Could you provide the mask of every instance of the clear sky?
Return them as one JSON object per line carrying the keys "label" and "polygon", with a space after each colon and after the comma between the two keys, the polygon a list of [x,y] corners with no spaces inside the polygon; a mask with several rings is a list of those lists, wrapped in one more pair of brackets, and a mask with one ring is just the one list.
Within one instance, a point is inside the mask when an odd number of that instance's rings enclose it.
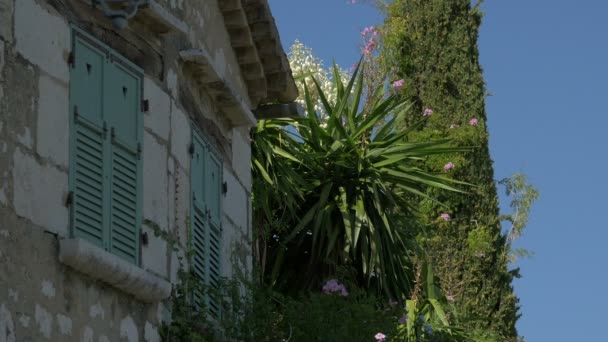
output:
{"label": "clear sky", "polygon": [[[523,277],[515,282],[516,291],[521,299],[523,317],[519,320],[518,329],[528,342],[591,341],[608,341],[604,331],[608,306],[608,267],[607,263],[608,223],[608,183],[604,177],[608,170],[608,0],[569,1],[563,0],[486,0],[482,7],[485,13],[479,41],[481,59],[488,91],[493,95],[486,99],[491,149],[497,180],[522,170],[539,190],[541,197],[534,207],[527,230],[518,244],[536,253],[532,258],[518,261]],[[329,65],[333,59],[346,69],[358,60],[359,33],[362,28],[379,23],[382,17],[371,7],[364,5],[349,5],[346,0],[270,0],[285,49],[297,38],[313,49],[314,53]]]}

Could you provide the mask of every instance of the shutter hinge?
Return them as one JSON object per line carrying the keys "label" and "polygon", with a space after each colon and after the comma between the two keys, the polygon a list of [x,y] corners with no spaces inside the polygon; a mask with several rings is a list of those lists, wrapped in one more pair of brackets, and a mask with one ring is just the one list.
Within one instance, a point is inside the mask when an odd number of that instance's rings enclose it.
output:
{"label": "shutter hinge", "polygon": [[75,64],[75,55],[73,51],[71,53],[70,51],[67,62],[70,67],[74,68]]}
{"label": "shutter hinge", "polygon": [[195,149],[194,143],[191,143],[188,148],[188,153],[192,156],[194,155]]}
{"label": "shutter hinge", "polygon": [[147,246],[149,242],[149,237],[147,232],[142,232],[141,235],[141,241],[143,246]]}
{"label": "shutter hinge", "polygon": [[149,112],[149,100],[145,99],[147,100],[142,100],[141,105],[141,111],[146,113]]}
{"label": "shutter hinge", "polygon": [[227,182],[223,182],[222,185],[222,193],[225,195],[226,194],[228,190],[228,186]]}
{"label": "shutter hinge", "polygon": [[138,143],[137,146],[137,159],[140,160],[141,160],[141,156],[142,148],[141,143]]}
{"label": "shutter hinge", "polygon": [[105,140],[107,137],[108,127],[107,129],[107,124],[104,120],[103,127],[103,139]]}
{"label": "shutter hinge", "polygon": [[71,206],[73,203],[73,198],[74,194],[73,191],[69,191],[66,197],[65,204],[66,207],[71,207]]}
{"label": "shutter hinge", "polygon": [[78,120],[79,113],[78,108],[78,106],[74,106],[74,111],[73,109],[74,113],[73,111],[75,121]]}

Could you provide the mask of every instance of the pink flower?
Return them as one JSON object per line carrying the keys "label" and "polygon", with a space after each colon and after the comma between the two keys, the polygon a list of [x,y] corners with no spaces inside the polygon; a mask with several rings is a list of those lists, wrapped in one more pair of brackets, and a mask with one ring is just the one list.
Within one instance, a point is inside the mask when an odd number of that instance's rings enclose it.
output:
{"label": "pink flower", "polygon": [[478,119],[474,118],[470,120],[469,123],[472,126],[477,126],[478,124]]}
{"label": "pink flower", "polygon": [[450,221],[451,219],[450,215],[446,213],[443,213],[439,216],[445,221]]}
{"label": "pink flower", "polygon": [[377,43],[375,39],[378,35],[379,33],[377,29],[373,26],[371,26],[364,28],[361,32],[361,36],[367,41],[363,49],[363,53],[366,55],[371,55],[374,51],[377,45]]}
{"label": "pink flower", "polygon": [[451,170],[455,168],[455,166],[452,162],[448,162],[448,163],[444,165],[444,170],[449,171],[447,170]]}
{"label": "pink flower", "polygon": [[363,28],[365,29],[361,32],[361,36],[363,37],[367,37],[366,36],[370,35],[374,36],[377,35],[377,31],[375,27],[374,26],[370,26],[370,27]]}
{"label": "pink flower", "polygon": [[376,43],[374,39],[373,38],[368,41],[363,50],[363,51],[365,55],[369,55],[372,54],[376,46]]}
{"label": "pink flower", "polygon": [[451,295],[449,295],[446,297],[448,301],[453,302],[454,302],[454,297]]}
{"label": "pink flower", "polygon": [[322,291],[326,294],[338,293],[342,296],[348,296],[348,293],[349,294],[344,285],[339,283],[336,279],[331,279],[326,282],[322,288]]}
{"label": "pink flower", "polygon": [[396,90],[400,90],[403,86],[405,81],[402,79],[395,81],[392,83],[392,87]]}
{"label": "pink flower", "polygon": [[374,336],[376,340],[376,341],[380,342],[384,342],[386,339],[386,335],[384,335],[384,334],[380,332],[378,333]]}
{"label": "pink flower", "polygon": [[429,108],[426,108],[423,113],[423,116],[431,116],[433,114],[433,110]]}
{"label": "pink flower", "polygon": [[400,318],[398,321],[399,324],[405,324],[407,322],[408,316],[408,315],[404,313]]}

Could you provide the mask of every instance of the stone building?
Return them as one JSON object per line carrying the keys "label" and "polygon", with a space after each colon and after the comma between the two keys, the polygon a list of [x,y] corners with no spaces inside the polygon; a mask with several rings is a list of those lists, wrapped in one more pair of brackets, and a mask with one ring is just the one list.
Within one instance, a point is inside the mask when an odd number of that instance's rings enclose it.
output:
{"label": "stone building", "polygon": [[[169,298],[180,267],[191,267],[204,283],[212,284],[220,277],[251,271],[251,185],[249,129],[262,117],[291,115],[297,91],[267,0],[0,0],[0,341],[159,341],[158,327],[170,317]],[[195,252],[191,263],[183,262],[185,249]],[[216,305],[211,298],[203,298],[211,311]]]}

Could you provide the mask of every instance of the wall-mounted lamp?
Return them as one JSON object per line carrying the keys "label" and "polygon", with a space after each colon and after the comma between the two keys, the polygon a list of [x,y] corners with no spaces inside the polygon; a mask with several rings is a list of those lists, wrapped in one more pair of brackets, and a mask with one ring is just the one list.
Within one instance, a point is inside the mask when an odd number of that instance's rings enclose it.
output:
{"label": "wall-mounted lamp", "polygon": [[117,29],[122,29],[128,26],[128,20],[135,16],[139,8],[147,4],[149,0],[92,0],[93,6],[99,5],[106,16],[110,18],[114,27]]}

